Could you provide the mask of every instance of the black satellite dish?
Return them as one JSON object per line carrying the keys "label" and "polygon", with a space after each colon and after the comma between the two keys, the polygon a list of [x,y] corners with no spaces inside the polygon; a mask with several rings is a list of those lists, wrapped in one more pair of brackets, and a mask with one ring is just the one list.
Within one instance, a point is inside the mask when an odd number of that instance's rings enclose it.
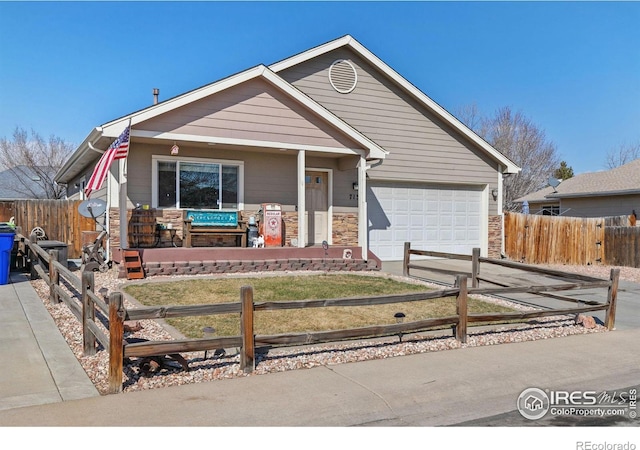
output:
{"label": "black satellite dish", "polygon": [[88,200],[82,201],[78,207],[78,211],[82,216],[95,219],[105,213],[107,205],[105,201],[101,199],[94,199],[92,200]]}
{"label": "black satellite dish", "polygon": [[556,190],[556,188],[561,182],[562,181],[555,178],[551,177],[548,180],[548,184],[553,188],[554,192],[558,192]]}

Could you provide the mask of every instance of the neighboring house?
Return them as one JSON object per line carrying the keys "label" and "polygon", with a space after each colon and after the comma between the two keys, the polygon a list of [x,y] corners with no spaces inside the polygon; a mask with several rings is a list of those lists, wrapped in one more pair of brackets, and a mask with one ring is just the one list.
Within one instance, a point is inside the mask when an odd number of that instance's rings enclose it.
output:
{"label": "neighboring house", "polygon": [[516,203],[528,202],[529,214],[558,215],[577,217],[603,217],[627,215],[640,214],[640,158],[621,166],[607,171],[592,172],[581,174],[560,182],[556,188],[550,186],[517,199]]}
{"label": "neighboring house", "polygon": [[[40,180],[38,174],[27,166],[20,166],[5,170],[0,173],[0,200],[4,201],[47,198],[47,194],[41,185],[36,182]],[[29,179],[25,183],[25,177]]]}
{"label": "neighboring house", "polygon": [[[57,174],[56,182],[68,184],[70,198],[79,198],[99,156],[131,122],[131,147],[124,172],[124,163],[115,162],[103,189],[91,195],[107,200],[110,233],[126,243],[124,208],[129,211],[137,204],[148,204],[159,211],[163,220],[176,222],[184,208],[238,209],[244,219],[255,216],[263,203],[281,203],[286,227],[286,246],[301,248],[326,242],[334,246],[360,246],[365,260],[369,250],[383,260],[402,260],[404,241],[411,241],[412,248],[470,254],[473,247],[481,247],[483,255],[499,256],[502,245],[502,182],[504,173],[518,173],[519,168],[350,36],[345,36],[269,66],[261,65],[95,127]],[[199,198],[187,183],[202,178],[210,183],[207,196]],[[175,144],[180,148],[177,156],[170,151]]]}

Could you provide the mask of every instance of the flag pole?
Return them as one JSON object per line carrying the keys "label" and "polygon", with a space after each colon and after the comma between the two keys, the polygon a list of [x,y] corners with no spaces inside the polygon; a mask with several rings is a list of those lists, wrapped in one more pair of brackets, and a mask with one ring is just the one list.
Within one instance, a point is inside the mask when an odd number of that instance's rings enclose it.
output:
{"label": "flag pole", "polygon": [[[119,207],[120,247],[121,249],[128,248],[127,206],[127,194],[128,190],[127,175],[128,163],[127,165],[128,156],[127,152],[127,158],[122,158],[119,169]],[[130,117],[128,126],[129,130],[129,151],[131,144],[131,119]]]}

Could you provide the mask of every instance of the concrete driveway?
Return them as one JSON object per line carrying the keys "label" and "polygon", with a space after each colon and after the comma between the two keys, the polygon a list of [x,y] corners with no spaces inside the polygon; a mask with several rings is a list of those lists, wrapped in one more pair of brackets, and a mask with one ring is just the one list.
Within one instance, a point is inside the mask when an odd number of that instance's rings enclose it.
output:
{"label": "concrete driveway", "polygon": [[[615,329],[619,330],[640,329],[640,284],[621,280],[618,289]],[[490,264],[482,263],[479,272],[493,279],[498,279],[508,284],[519,285],[547,285],[567,283],[566,279]],[[577,304],[532,294],[522,293],[513,293],[494,296],[514,301],[527,305],[550,309],[569,308]],[[468,274],[470,277],[471,269],[471,262],[467,261],[444,259],[425,259],[411,262],[426,269],[434,268]],[[607,302],[607,288],[563,291],[562,295],[585,301],[596,301],[602,303]],[[452,285],[456,276],[452,274],[445,274],[429,270],[411,269],[409,275],[416,278],[441,284]],[[382,270],[388,273],[403,276],[403,261],[392,261],[382,263]],[[605,311],[597,311],[590,314],[603,323],[605,316]],[[479,287],[492,287],[496,286],[486,282],[481,282]]]}

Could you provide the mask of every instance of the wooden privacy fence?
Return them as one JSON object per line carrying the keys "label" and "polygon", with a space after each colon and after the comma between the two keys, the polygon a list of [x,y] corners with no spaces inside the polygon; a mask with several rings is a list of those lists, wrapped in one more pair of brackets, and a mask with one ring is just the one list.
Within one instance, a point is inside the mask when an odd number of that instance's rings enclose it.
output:
{"label": "wooden privacy fence", "polygon": [[[83,232],[95,232],[96,222],[79,214],[78,207],[81,201],[77,200],[16,200],[11,202],[2,202],[0,211],[4,216],[0,221],[8,221],[10,217],[14,217],[16,225],[20,227],[24,234],[29,234],[34,227],[41,227],[45,232],[48,239],[60,241],[68,245],[67,256],[71,259],[80,258],[82,254],[82,245],[89,242],[83,242]],[[6,214],[10,214],[7,218]]]}
{"label": "wooden privacy fence", "polygon": [[7,222],[15,215],[14,202],[12,201],[0,201],[0,222]]}
{"label": "wooden privacy fence", "polygon": [[604,239],[603,219],[595,218],[585,218],[563,217],[510,213],[505,213],[504,223],[505,243],[505,253],[509,259],[534,264],[546,263],[551,264],[559,263],[580,265],[593,264],[602,260],[603,255],[602,246]]}
{"label": "wooden privacy fence", "polygon": [[[519,320],[553,315],[572,314],[606,309],[606,327],[613,329],[619,271],[613,270],[609,281],[593,279],[584,282],[544,286],[490,288],[468,288],[466,274],[456,274],[456,285],[450,288],[417,293],[369,297],[267,302],[255,302],[252,286],[241,287],[239,302],[182,306],[154,306],[131,309],[125,308],[121,291],[111,293],[107,302],[96,295],[92,272],[83,272],[81,280],[57,261],[57,250],[46,253],[33,238],[25,241],[29,247],[34,275],[42,278],[49,284],[51,302],[63,301],[80,321],[83,329],[83,350],[85,355],[94,355],[99,343],[109,354],[109,393],[122,392],[124,358],[160,356],[233,347],[240,347],[240,368],[249,373],[255,368],[255,351],[257,345],[301,345],[358,338],[366,338],[399,335],[449,326],[453,327],[456,339],[464,343],[467,339],[467,327],[483,323]],[[408,322],[339,330],[259,336],[254,332],[254,316],[255,312],[295,309],[366,306],[430,300],[456,296],[456,315]],[[467,310],[467,295],[513,292],[541,292],[584,288],[609,287],[607,303],[590,302],[585,307],[528,312],[469,314]],[[225,314],[239,313],[241,334],[237,336],[160,341],[128,342],[124,337],[125,321],[133,320]],[[474,251],[473,262],[473,285],[477,287],[480,261],[491,262]],[[436,255],[432,252],[410,250],[408,242],[405,246],[406,272],[413,266],[409,262],[409,254]],[[70,287],[76,292],[76,296],[68,294]],[[48,267],[48,273],[42,266],[42,262]],[[65,284],[68,289],[62,289],[61,284]]]}
{"label": "wooden privacy fence", "polygon": [[611,226],[613,227],[606,226],[604,233],[604,263],[611,265],[640,268],[640,226],[631,227]]}
{"label": "wooden privacy fence", "polygon": [[505,248],[506,256],[511,260],[535,264],[570,264],[577,265],[602,264],[640,267],[640,227],[624,226],[630,223],[627,216],[600,218],[583,218],[535,215],[508,212],[504,218]]}

